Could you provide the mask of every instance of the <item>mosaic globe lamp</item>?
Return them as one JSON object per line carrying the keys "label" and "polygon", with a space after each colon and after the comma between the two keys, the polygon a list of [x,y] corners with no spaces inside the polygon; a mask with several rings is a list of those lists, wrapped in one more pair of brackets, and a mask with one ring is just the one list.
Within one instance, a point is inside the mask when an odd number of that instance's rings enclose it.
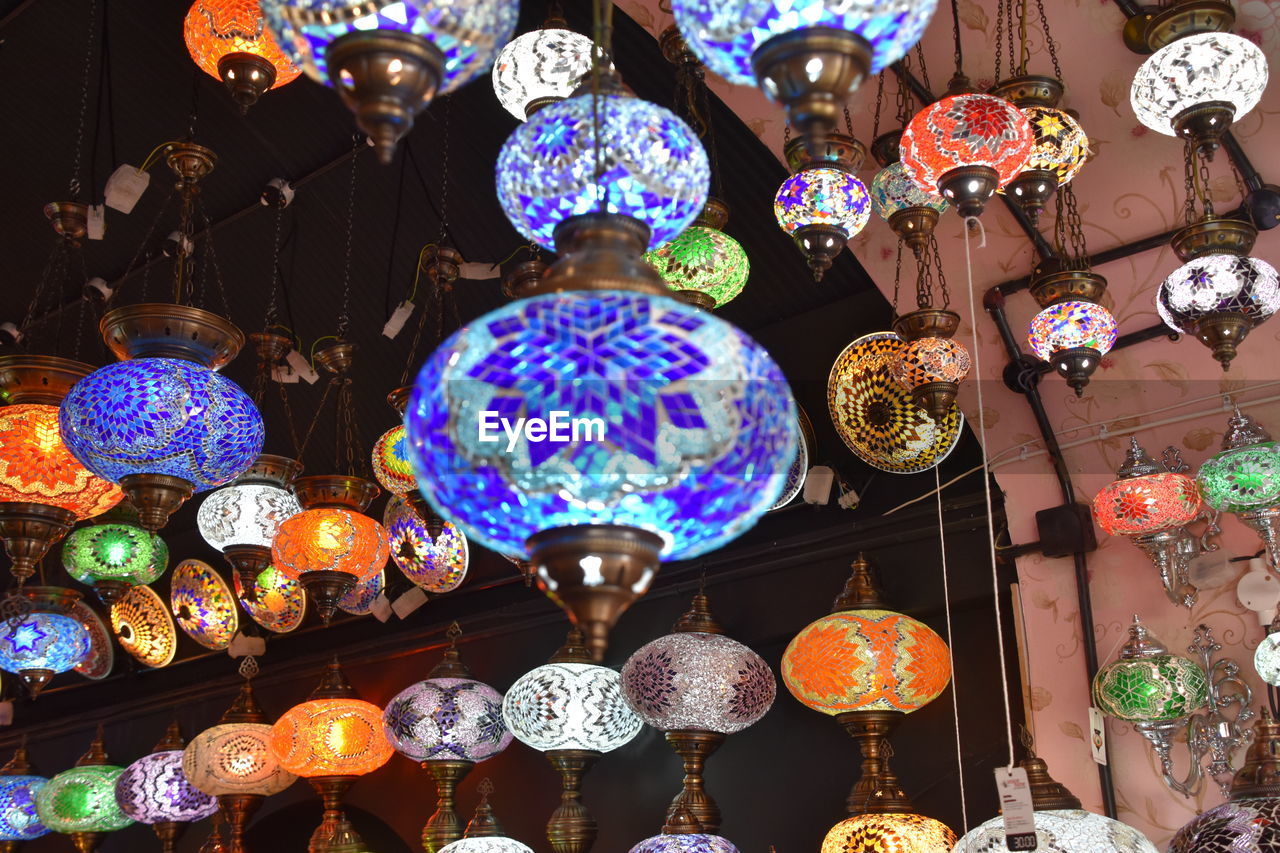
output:
{"label": "mosaic globe lamp", "polygon": [[705,792],[702,776],[705,762],[723,743],[726,736],[755,724],[772,706],[776,692],[776,679],[764,660],[747,646],[729,638],[710,612],[707,596],[701,592],[694,596],[691,609],[677,621],[672,632],[641,647],[626,662],[622,670],[622,692],[627,703],[645,723],[665,733],[667,741],[684,762],[685,775],[683,788],[672,803],[672,808],[685,807],[695,816],[703,832],[714,835],[721,825],[720,810],[712,797]]}
{"label": "mosaic globe lamp", "polygon": [[874,850],[886,853],[928,853],[948,850],[956,841],[956,835],[948,826],[932,818],[910,812],[857,815],[844,820],[832,827],[824,838],[820,853],[845,853],[849,851]]}
{"label": "mosaic globe lamp", "polygon": [[1230,513],[1259,534],[1272,567],[1280,566],[1280,449],[1263,426],[1237,408],[1228,423],[1219,452],[1204,462],[1196,476],[1205,503],[1217,512]]}
{"label": "mosaic globe lamp", "polygon": [[505,694],[502,707],[504,722],[514,737],[529,747],[544,753],[561,778],[562,798],[547,827],[547,837],[556,853],[590,849],[598,832],[596,821],[581,802],[582,778],[604,754],[625,745],[638,735],[644,724],[623,698],[620,675],[614,670],[594,663],[581,630],[572,628],[564,644],[547,663],[521,676]]}
{"label": "mosaic globe lamp", "polygon": [[738,296],[747,284],[750,268],[749,259],[740,243],[723,231],[729,216],[728,206],[717,198],[709,197],[703,210],[689,227],[673,240],[645,254],[645,260],[654,266],[667,284],[686,302],[707,310],[720,307]]}
{"label": "mosaic globe lamp", "polygon": [[178,636],[172,617],[163,600],[149,586],[139,585],[130,588],[111,608],[110,619],[113,632],[121,647],[144,666],[151,668],[164,668],[172,662],[177,650]]}
{"label": "mosaic globe lamp", "polygon": [[211,76],[222,81],[236,102],[246,111],[268,90],[285,85],[298,77],[302,71],[284,53],[267,27],[258,0],[195,0],[184,20],[184,37],[187,49],[197,66]]}
{"label": "mosaic globe lamp", "polygon": [[[469,567],[470,550],[465,532],[451,522],[444,521],[432,510],[425,521],[414,504],[403,498],[393,495],[388,501],[384,513],[383,523],[386,530],[391,558],[407,579],[429,593],[443,594],[454,590],[465,580]],[[426,505],[419,494],[419,503]]]}
{"label": "mosaic globe lamp", "polygon": [[48,780],[43,776],[32,775],[24,738],[10,760],[0,770],[0,849],[8,853],[16,853],[21,843],[46,835],[50,830],[41,822],[36,810],[35,797]]}
{"label": "mosaic globe lamp", "polygon": [[81,595],[70,589],[47,586],[24,586],[11,594],[11,600],[4,603],[21,614],[0,621],[0,669],[18,675],[34,700],[56,674],[71,670],[88,657],[91,651],[90,635],[73,610]]}
{"label": "mosaic globe lamp", "polygon": [[481,794],[481,800],[472,819],[468,824],[463,837],[441,848],[439,853],[533,853],[532,849],[523,843],[509,837],[497,819],[489,802],[489,797],[493,792],[493,786],[489,779],[484,779],[478,789]]}
{"label": "mosaic globe lamp", "polygon": [[306,615],[306,592],[298,582],[283,575],[272,566],[268,566],[256,579],[251,593],[245,586],[238,575],[233,578],[234,588],[243,608],[258,625],[274,633],[290,633],[300,625]]}
{"label": "mosaic globe lamp", "polygon": [[91,853],[98,848],[107,833],[123,829],[135,822],[120,807],[115,796],[116,784],[125,768],[110,764],[104,747],[102,730],[100,726],[88,752],[77,761],[75,767],[53,776],[36,794],[36,808],[39,819],[50,831],[69,835],[79,853]]}
{"label": "mosaic globe lamp", "polygon": [[1034,136],[1030,123],[1022,111],[1003,98],[982,94],[948,95],[925,108],[908,123],[901,140],[901,161],[907,173],[921,190],[937,193],[954,205],[961,216],[966,218],[980,216],[988,199],[1023,171],[1031,154]]}
{"label": "mosaic globe lamp", "polygon": [[920,38],[936,9],[936,0],[905,3],[888,0],[851,4],[829,0],[806,0],[799,4],[774,0],[755,2],[748,0],[676,0],[671,5],[678,27],[695,53],[711,69],[734,84],[758,85],[768,98],[786,107],[791,126],[818,144],[834,127],[843,104],[868,73],[875,74],[903,57]]}
{"label": "mosaic globe lamp", "polygon": [[1200,491],[1195,481],[1183,473],[1165,470],[1154,461],[1138,443],[1136,438],[1131,438],[1129,452],[1114,481],[1103,488],[1093,499],[1094,521],[1109,535],[1124,536],[1144,551],[1158,570],[1165,592],[1172,602],[1190,608],[1195,602],[1198,590],[1190,583],[1188,573],[1190,561],[1201,552],[1196,539],[1185,526],[1199,515],[1201,506]]}
{"label": "mosaic globe lamp", "polygon": [[174,853],[179,838],[188,824],[212,816],[219,808],[214,797],[195,788],[187,779],[182,766],[185,743],[175,721],[152,752],[129,765],[116,781],[116,799],[123,813],[134,821],[150,825],[161,842],[164,853]]}
{"label": "mosaic globe lamp", "polygon": [[926,412],[935,423],[942,423],[949,417],[961,383],[968,374],[972,362],[967,349],[953,337],[959,328],[960,318],[954,311],[930,306],[927,299],[921,298],[917,309],[895,319],[894,330],[906,344],[890,370],[893,380],[911,394],[912,401]]}
{"label": "mosaic globe lamp", "polygon": [[251,465],[261,451],[264,439],[263,421],[251,399],[237,385],[216,372],[237,354],[245,339],[241,331],[221,316],[189,306],[150,303],[121,307],[106,313],[101,322],[104,340],[121,361],[99,369],[75,384],[61,404],[60,422],[63,438],[72,454],[99,477],[117,482],[139,513],[142,526],[154,532],[164,526],[171,514],[194,493],[206,491],[227,483]]}
{"label": "mosaic globe lamp", "polygon": [[791,237],[806,258],[816,280],[820,280],[849,240],[863,229],[870,217],[871,201],[865,185],[854,175],[865,157],[865,148],[854,137],[830,132],[816,155],[801,137],[788,142],[785,154],[793,174],[781,185],[775,196],[774,211],[779,227]]}
{"label": "mosaic globe lamp", "polygon": [[262,8],[270,28],[287,55],[316,81],[334,87],[355,115],[357,124],[373,141],[384,164],[392,160],[397,142],[412,128],[414,116],[438,94],[449,94],[488,69],[500,47],[512,39],[519,7],[503,0],[464,0],[460,3],[434,0],[263,0]]}
{"label": "mosaic globe lamp", "polygon": [[904,165],[898,160],[884,167],[873,179],[870,189],[871,208],[876,214],[886,221],[897,236],[917,255],[921,254],[929,242],[940,216],[948,206],[948,202],[934,191],[922,189],[909,176]]}
{"label": "mosaic globe lamp", "polygon": [[374,443],[372,453],[372,465],[376,481],[392,496],[402,496],[416,491],[416,479],[409,460],[403,422],[403,415],[413,386],[398,387],[388,394],[387,399],[399,416],[397,424],[382,434]]}
{"label": "mosaic globe lamp", "polygon": [[204,647],[216,651],[227,650],[240,629],[239,612],[231,588],[212,566],[199,560],[189,559],[179,564],[172,577],[170,587],[170,609],[178,626],[192,639]]}
{"label": "mosaic globe lamp", "polygon": [[1117,336],[1117,324],[1110,312],[1099,303],[1106,291],[1106,278],[1086,270],[1062,270],[1038,276],[1031,284],[1031,293],[1042,309],[1031,321],[1027,343],[1036,356],[1050,363],[1079,397],[1103,358],[1114,346]]}
{"label": "mosaic globe lamp", "polygon": [[78,520],[98,516],[119,502],[124,496],[117,485],[92,473],[73,456],[62,440],[58,417],[60,401],[74,384],[93,370],[87,365],[61,358],[29,355],[0,356],[0,452],[0,538],[11,561],[11,573],[21,582],[30,577],[51,546],[61,540]]}
{"label": "mosaic globe lamp", "polygon": [[667,815],[662,833],[644,840],[631,848],[629,853],[739,853],[738,848],[728,840],[705,829],[687,805],[673,804]]}
{"label": "mosaic globe lamp", "polygon": [[492,687],[475,679],[461,658],[456,645],[461,632],[455,622],[449,630],[450,643],[441,661],[430,672],[427,679],[416,683],[397,694],[386,707],[383,716],[384,731],[389,742],[401,754],[420,763],[431,775],[435,783],[437,807],[422,831],[422,845],[431,853],[461,838],[464,827],[456,811],[455,798],[457,785],[475,765],[504,751],[513,739],[502,717],[502,695]]}
{"label": "mosaic globe lamp", "polygon": [[565,20],[552,17],[540,29],[518,36],[503,47],[495,60],[492,73],[493,87],[499,101],[505,109],[522,122],[539,109],[569,97],[591,69],[593,44],[590,38],[568,29]]}
{"label": "mosaic globe lamp", "polygon": [[283,522],[301,512],[301,504],[287,488],[301,472],[303,466],[290,458],[262,453],[233,483],[211,493],[202,503],[197,514],[197,525],[203,539],[211,546],[221,552],[248,590],[254,589],[254,582],[271,563],[271,545]]}
{"label": "mosaic globe lamp", "polygon": [[133,586],[153,583],[161,577],[167,568],[169,556],[167,545],[160,536],[139,526],[136,512],[126,506],[111,511],[97,523],[76,529],[67,537],[62,550],[63,566],[72,578],[93,588],[100,600],[109,606],[113,605]]}

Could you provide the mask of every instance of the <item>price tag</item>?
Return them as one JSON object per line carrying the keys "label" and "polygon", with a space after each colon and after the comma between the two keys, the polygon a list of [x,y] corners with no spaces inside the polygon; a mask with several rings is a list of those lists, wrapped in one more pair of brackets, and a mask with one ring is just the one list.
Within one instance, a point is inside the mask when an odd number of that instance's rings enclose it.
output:
{"label": "price tag", "polygon": [[400,303],[384,325],[382,335],[389,339],[394,339],[400,332],[406,322],[413,313],[415,306],[413,302],[406,300]]}
{"label": "price tag", "polygon": [[149,184],[151,174],[141,171],[129,164],[123,164],[116,169],[108,179],[104,191],[106,205],[125,214],[130,213]]}
{"label": "price tag", "polygon": [[384,623],[388,621],[392,614],[392,606],[383,590],[378,595],[372,603],[370,612],[379,621]]}
{"label": "price tag", "polygon": [[1025,769],[1018,767],[1011,768],[997,768],[995,772],[1004,826],[1007,849],[1014,851],[1026,851],[1038,849],[1035,827],[1034,812],[1030,788]]}
{"label": "price tag", "polygon": [[317,373],[308,362],[296,349],[292,349],[286,357],[286,361],[292,368],[294,372],[309,384],[313,384],[317,381],[319,377]]}
{"label": "price tag", "polygon": [[499,278],[500,270],[497,264],[478,262],[467,262],[460,265],[459,278],[476,281]]}
{"label": "price tag", "polygon": [[249,656],[259,657],[265,654],[266,648],[266,640],[261,637],[251,637],[241,633],[237,633],[228,648],[228,655],[234,658]]}
{"label": "price tag", "polygon": [[1090,731],[1090,741],[1093,757],[1096,763],[1104,765],[1108,764],[1107,755],[1105,727],[1103,714],[1095,707],[1089,707]]}
{"label": "price tag", "polygon": [[91,240],[103,240],[105,229],[105,207],[102,205],[90,205],[88,209],[87,228],[87,237]]}
{"label": "price tag", "polygon": [[404,619],[427,602],[427,594],[420,588],[415,586],[400,596],[391,604],[391,608],[400,619]]}

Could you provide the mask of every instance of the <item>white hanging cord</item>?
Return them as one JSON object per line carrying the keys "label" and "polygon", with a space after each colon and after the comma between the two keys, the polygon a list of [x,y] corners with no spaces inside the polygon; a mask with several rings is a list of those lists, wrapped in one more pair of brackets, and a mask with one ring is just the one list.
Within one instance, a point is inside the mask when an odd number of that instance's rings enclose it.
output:
{"label": "white hanging cord", "polygon": [[1005,724],[1009,757],[1008,767],[1012,769],[1016,762],[1011,716],[1010,692],[1007,675],[1003,619],[1000,607],[1000,584],[998,570],[989,465],[987,453],[985,410],[983,395],[984,378],[982,372],[981,346],[977,334],[977,316],[972,267],[970,230],[976,227],[982,238],[979,248],[985,246],[985,231],[977,217],[966,217],[964,232],[969,311],[972,325],[972,354],[976,383],[978,411],[979,441],[983,467],[983,480],[990,551],[994,610],[997,633],[1000,674],[1005,714]]}
{"label": "white hanging cord", "polygon": [[956,755],[963,829],[961,835],[967,834],[969,827],[963,770],[963,756],[961,740],[957,682],[954,662],[952,622],[952,613],[949,589],[949,578],[944,531],[943,526],[944,521],[939,466],[934,465],[937,502],[938,532],[943,584],[946,625],[946,640],[951,668],[951,694],[954,716]]}

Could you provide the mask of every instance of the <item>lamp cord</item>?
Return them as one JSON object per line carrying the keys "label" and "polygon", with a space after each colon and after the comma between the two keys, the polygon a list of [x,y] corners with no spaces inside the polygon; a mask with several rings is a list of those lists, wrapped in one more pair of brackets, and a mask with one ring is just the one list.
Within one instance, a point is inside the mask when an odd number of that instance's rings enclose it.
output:
{"label": "lamp cord", "polygon": [[946,639],[951,670],[951,694],[953,709],[957,769],[963,830],[961,834],[967,834],[969,825],[963,770],[963,753],[961,740],[957,677],[954,662],[952,616],[946,546],[945,540],[943,504],[941,494],[940,465],[934,465],[939,547],[941,561],[946,627]]}

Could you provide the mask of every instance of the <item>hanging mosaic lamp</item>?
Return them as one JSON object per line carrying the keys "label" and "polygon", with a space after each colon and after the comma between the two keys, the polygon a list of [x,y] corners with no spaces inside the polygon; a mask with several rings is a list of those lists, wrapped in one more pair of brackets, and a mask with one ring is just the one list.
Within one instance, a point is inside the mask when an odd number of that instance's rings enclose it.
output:
{"label": "hanging mosaic lamp", "polygon": [[377,600],[386,588],[386,577],[385,570],[358,584],[338,602],[338,609],[345,613],[355,616],[363,616],[372,614]]}
{"label": "hanging mosaic lamp", "polygon": [[84,625],[73,613],[73,607],[80,599],[80,594],[70,589],[48,586],[24,586],[11,593],[5,604],[8,611],[20,614],[0,621],[0,669],[18,675],[34,700],[56,674],[73,669],[91,653],[90,637]]}
{"label": "hanging mosaic lamp", "polygon": [[114,605],[132,586],[149,584],[159,579],[167,569],[169,556],[167,545],[160,536],[139,526],[137,513],[126,504],[110,511],[97,523],[76,529],[67,536],[62,549],[63,566],[72,578],[93,588],[99,599],[108,606]]}
{"label": "hanging mosaic lamp", "polygon": [[723,232],[729,216],[728,206],[720,199],[708,197],[705,207],[692,224],[671,241],[645,253],[644,257],[683,300],[706,310],[721,307],[741,293],[749,278],[750,264],[745,251],[739,242]]}
{"label": "hanging mosaic lamp", "polygon": [[124,496],[117,485],[90,472],[74,457],[63,442],[58,420],[58,406],[73,385],[93,370],[86,364],[54,357],[30,355],[0,356],[0,447],[0,537],[10,558],[12,575],[21,582],[27,580],[51,546],[62,539],[77,520],[98,516],[119,502]]}
{"label": "hanging mosaic lamp", "polygon": [[382,162],[391,163],[397,142],[411,130],[416,112],[426,107],[437,94],[449,94],[488,69],[500,47],[510,41],[518,18],[518,6],[502,0],[317,0],[262,0],[262,8],[271,30],[290,59],[316,81],[335,88],[356,117],[356,124],[373,140]]}
{"label": "hanging mosaic lamp", "polygon": [[202,646],[217,651],[226,650],[239,630],[239,616],[235,598],[225,580],[210,566],[202,561],[190,559],[179,564],[171,580],[170,606],[176,622],[186,634]]}
{"label": "hanging mosaic lamp", "polygon": [[50,830],[41,822],[36,809],[35,797],[48,780],[44,777],[31,774],[31,768],[28,761],[25,735],[10,760],[0,770],[0,849],[8,853],[15,853],[20,847],[20,842],[33,840],[47,834]]}
{"label": "hanging mosaic lamp", "polygon": [[388,500],[384,513],[383,524],[386,529],[391,558],[408,580],[429,593],[447,593],[457,588],[466,578],[469,566],[470,550],[465,533],[451,522],[445,521],[431,510],[428,520],[424,520],[406,498],[393,496]]}
{"label": "hanging mosaic lamp", "polygon": [[738,848],[726,839],[705,830],[688,806],[674,803],[667,814],[662,833],[644,840],[630,849],[629,853],[739,853]]}
{"label": "hanging mosaic lamp", "polygon": [[1280,449],[1263,426],[1237,408],[1228,423],[1219,452],[1204,462],[1196,476],[1204,502],[1215,511],[1231,513],[1260,535],[1272,568],[1280,567]]}
{"label": "hanging mosaic lamp", "polygon": [[901,139],[901,161],[907,173],[920,189],[938,193],[955,206],[963,218],[980,216],[988,199],[1023,171],[1031,154],[1034,136],[1030,123],[1020,110],[1002,98],[984,94],[965,93],[946,96],[922,110],[908,124]]}
{"label": "hanging mosaic lamp", "polygon": [[36,794],[36,808],[40,821],[51,831],[69,835],[79,853],[91,853],[97,849],[105,835],[131,825],[135,821],[121,810],[115,795],[116,784],[125,769],[111,764],[104,748],[102,729],[100,725],[88,752],[77,761],[75,767],[53,776]]}
{"label": "hanging mosaic lamp", "polygon": [[[378,482],[390,495],[403,496],[416,490],[416,479],[408,457],[404,424],[400,423],[385,432],[375,441],[372,452],[373,471]],[[395,389],[388,396],[388,401],[402,418],[413,387],[409,386]]]}
{"label": "hanging mosaic lamp", "polygon": [[171,664],[177,648],[177,632],[169,612],[163,601],[148,585],[133,586],[111,607],[110,618],[113,632],[123,649],[145,666],[152,668],[162,668]]}
{"label": "hanging mosaic lamp", "polygon": [[300,463],[286,457],[262,453],[233,483],[211,493],[202,503],[197,514],[197,525],[201,535],[208,544],[221,552],[247,590],[252,590],[256,580],[271,563],[271,545],[282,523],[300,512],[301,506],[288,487],[303,469]]}
{"label": "hanging mosaic lamp", "polygon": [[828,133],[816,154],[802,137],[789,141],[784,154],[793,173],[780,187],[775,196],[774,211],[779,227],[791,236],[806,258],[816,280],[820,280],[848,241],[863,229],[870,217],[871,203],[866,186],[854,175],[865,157],[865,147],[850,135]]}
{"label": "hanging mosaic lamp", "polygon": [[270,565],[256,577],[251,593],[245,586],[237,573],[233,578],[236,594],[245,610],[258,625],[274,633],[290,633],[300,625],[306,614],[306,594],[300,583],[287,577]]}
{"label": "hanging mosaic lamp", "polygon": [[561,778],[562,798],[547,827],[547,837],[555,853],[590,849],[599,831],[595,820],[580,801],[582,778],[604,754],[623,746],[639,734],[644,725],[623,698],[619,675],[615,670],[595,664],[582,632],[577,627],[571,629],[564,644],[547,663],[518,678],[503,698],[502,712],[507,728],[522,743],[545,754]]}
{"label": "hanging mosaic lamp", "polygon": [[438,853],[533,853],[531,848],[520,842],[508,837],[493,812],[489,797],[493,791],[492,783],[485,778],[478,789],[481,794],[481,800],[472,819],[468,824],[463,837],[441,848]]}
{"label": "hanging mosaic lamp", "polygon": [[195,0],[184,20],[184,37],[187,49],[196,65],[212,77],[221,80],[244,112],[267,91],[285,85],[298,77],[302,71],[284,53],[268,29],[257,0]]}
{"label": "hanging mosaic lamp", "polygon": [[758,85],[768,98],[786,107],[790,124],[802,135],[820,145],[825,134],[834,129],[841,106],[869,73],[874,75],[903,57],[920,39],[936,8],[936,0],[903,3],[898,0],[876,0],[853,4],[824,0],[809,0],[799,5],[781,0],[754,2],[750,0],[674,0],[672,9],[676,22],[690,47],[709,68],[736,85]]}
{"label": "hanging mosaic lamp", "polygon": [[511,743],[512,737],[502,717],[502,695],[492,687],[475,679],[461,659],[456,644],[462,633],[455,622],[448,631],[450,642],[441,661],[430,672],[427,678],[403,690],[389,702],[383,714],[384,732],[391,745],[404,756],[421,764],[431,775],[435,783],[437,807],[422,830],[422,845],[430,853],[436,853],[446,845],[462,837],[463,825],[455,809],[456,786],[476,764],[500,753]]}
{"label": "hanging mosaic lamp", "polygon": [[379,490],[373,482],[354,476],[302,476],[294,481],[293,488],[304,510],[283,522],[272,544],[272,565],[287,577],[301,582],[325,624],[330,622],[339,601],[356,586],[381,572],[388,558],[386,532],[380,524],[363,514]]}
{"label": "hanging mosaic lamp", "polygon": [[342,815],[342,800],[347,790],[362,776],[377,770],[389,760],[394,751],[383,731],[381,708],[357,698],[336,657],[328,666],[320,683],[306,701],[290,709],[271,727],[270,750],[284,769],[306,779],[322,798],[324,810],[322,822],[312,835],[311,845],[322,845],[338,831]]}
{"label": "hanging mosaic lamp", "polygon": [[113,672],[115,656],[112,636],[101,617],[82,600],[74,604],[70,613],[85,629],[89,637],[90,651],[74,668],[76,672],[92,680],[101,680]]}
{"label": "hanging mosaic lamp", "polygon": [[894,380],[911,394],[913,402],[926,411],[934,422],[945,422],[954,405],[960,382],[968,375],[971,363],[967,349],[953,338],[959,326],[960,315],[946,309],[922,305],[916,310],[903,315],[894,322],[894,331],[907,343],[891,370]]}
{"label": "hanging mosaic lamp", "polygon": [[1114,346],[1117,336],[1117,324],[1111,313],[1099,303],[1106,291],[1106,278],[1086,270],[1061,270],[1038,276],[1031,282],[1031,293],[1043,309],[1031,320],[1028,344],[1037,357],[1050,363],[1080,397],[1102,358]]}
{"label": "hanging mosaic lamp", "polygon": [[720,827],[720,809],[703,787],[702,776],[705,762],[723,743],[726,736],[740,731],[759,721],[772,706],[776,693],[776,681],[766,662],[748,647],[726,636],[710,611],[707,596],[701,592],[693,597],[692,607],[675,624],[672,632],[641,647],[626,662],[621,672],[623,695],[628,705],[645,723],[665,733],[666,739],[685,764],[684,787],[671,804],[673,809],[683,806],[693,814],[703,832],[714,835]]}
{"label": "hanging mosaic lamp", "polygon": [[874,178],[869,191],[872,210],[889,224],[894,232],[916,255],[924,251],[940,217],[949,203],[935,192],[919,188],[907,173],[904,165],[898,160],[884,167]]}
{"label": "hanging mosaic lamp", "polygon": [[833,827],[824,838],[820,853],[845,853],[849,851],[872,850],[888,853],[931,853],[949,850],[956,842],[956,835],[948,826],[932,818],[910,812],[896,812],[859,815],[845,819]]}
{"label": "hanging mosaic lamp", "polygon": [[525,121],[540,108],[569,97],[591,71],[593,45],[592,40],[586,36],[568,29],[566,21],[553,10],[540,29],[520,35],[506,44],[497,55],[492,72],[493,87],[499,101],[505,109],[521,121]]}
{"label": "hanging mosaic lamp", "polygon": [[219,809],[214,797],[195,788],[185,776],[182,765],[185,743],[174,721],[151,753],[128,765],[116,781],[115,790],[116,799],[123,813],[134,821],[150,825],[161,842],[164,853],[174,853],[178,840],[189,824],[211,816]]}

